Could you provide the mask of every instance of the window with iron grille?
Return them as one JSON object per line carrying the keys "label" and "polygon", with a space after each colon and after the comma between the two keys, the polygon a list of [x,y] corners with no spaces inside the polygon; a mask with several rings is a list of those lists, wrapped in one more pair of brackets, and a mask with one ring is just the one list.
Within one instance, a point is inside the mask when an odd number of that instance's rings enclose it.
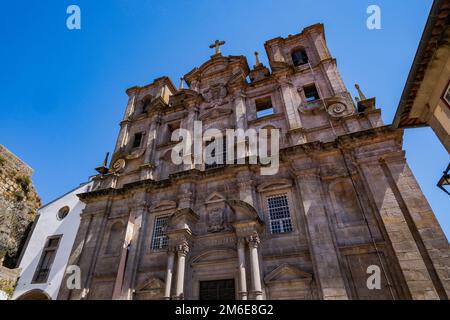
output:
{"label": "window with iron grille", "polygon": [[267,202],[269,214],[270,229],[272,234],[288,233],[293,231],[293,227],[290,213],[288,199],[287,195],[275,195],[277,196],[272,196],[267,199]]}
{"label": "window with iron grille", "polygon": [[168,244],[168,238],[166,234],[166,229],[169,217],[168,216],[164,216],[162,217],[158,217],[156,218],[154,223],[152,241],[151,246],[152,250],[157,250],[166,248]]}
{"label": "window with iron grille", "polygon": [[53,236],[47,239],[47,241],[42,254],[37,268],[33,278],[33,283],[44,283],[47,281],[52,265],[54,261],[59,244],[60,240],[62,236],[60,235],[58,236]]}
{"label": "window with iron grille", "polygon": [[[218,150],[219,144],[217,143],[215,148],[211,153],[207,155],[205,166],[205,170],[208,170],[224,166],[226,164],[227,148],[227,142],[225,138],[224,138],[222,142],[223,143],[221,152],[219,153],[217,157],[216,158],[216,153]],[[207,143],[207,146],[212,145],[210,144],[216,143],[216,139]],[[215,161],[211,163],[212,160],[219,159],[219,164]]]}

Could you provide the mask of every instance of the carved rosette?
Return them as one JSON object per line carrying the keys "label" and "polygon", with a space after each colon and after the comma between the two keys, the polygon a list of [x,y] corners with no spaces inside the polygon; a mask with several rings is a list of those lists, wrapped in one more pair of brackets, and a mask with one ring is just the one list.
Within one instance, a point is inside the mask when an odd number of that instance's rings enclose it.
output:
{"label": "carved rosette", "polygon": [[111,168],[111,171],[115,173],[120,173],[124,171],[126,164],[126,163],[125,159],[122,158],[115,161]]}

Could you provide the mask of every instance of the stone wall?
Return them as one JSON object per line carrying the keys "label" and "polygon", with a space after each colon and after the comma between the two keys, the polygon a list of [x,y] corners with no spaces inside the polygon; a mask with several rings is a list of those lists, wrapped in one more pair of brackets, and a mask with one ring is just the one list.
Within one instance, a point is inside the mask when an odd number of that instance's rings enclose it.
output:
{"label": "stone wall", "polygon": [[32,169],[2,145],[0,145],[0,261],[4,260],[3,264],[8,267],[14,267],[20,253],[20,249],[23,244],[30,226],[34,219],[36,214],[36,210],[41,206],[41,202],[31,181]]}

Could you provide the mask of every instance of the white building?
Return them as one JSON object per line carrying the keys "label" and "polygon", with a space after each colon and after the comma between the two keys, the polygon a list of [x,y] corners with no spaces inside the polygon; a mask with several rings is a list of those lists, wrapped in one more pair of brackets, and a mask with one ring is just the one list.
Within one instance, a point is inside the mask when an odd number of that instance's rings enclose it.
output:
{"label": "white building", "polygon": [[70,253],[72,249],[80,222],[80,214],[86,205],[80,201],[76,194],[87,192],[91,187],[92,183],[88,182],[83,184],[59,198],[44,206],[38,210],[38,215],[33,227],[32,232],[25,247],[19,264],[20,272],[20,276],[14,293],[12,299],[26,300],[33,299],[43,300],[44,299],[56,300],[66,268]]}

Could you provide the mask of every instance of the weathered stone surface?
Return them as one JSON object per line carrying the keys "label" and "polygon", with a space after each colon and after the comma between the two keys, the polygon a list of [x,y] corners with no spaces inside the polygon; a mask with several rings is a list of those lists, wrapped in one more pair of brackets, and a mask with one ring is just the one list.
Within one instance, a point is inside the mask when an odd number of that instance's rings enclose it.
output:
{"label": "weathered stone surface", "polygon": [[[208,281],[233,280],[236,299],[446,299],[450,293],[448,242],[407,165],[402,150],[402,132],[383,125],[380,109],[368,109],[358,113],[327,48],[322,25],[314,25],[293,36],[271,39],[265,45],[272,73],[246,79],[251,72],[245,57],[216,55],[184,76],[189,88],[176,90],[168,78],[156,79],[151,85],[128,89],[129,100],[114,152],[110,174],[95,177],[93,191],[79,196],[86,205],[69,264],[78,264],[82,271],[82,290],[61,289],[59,299],[199,299],[201,287]],[[206,169],[204,165],[174,165],[171,161],[170,133],[173,128],[180,127],[193,131],[194,120],[203,120],[203,127],[224,130],[228,128],[275,128],[281,131],[280,169],[274,176],[261,176],[259,165],[238,164]],[[272,229],[268,198],[282,196],[289,209],[290,220],[279,234]],[[272,100],[273,114],[266,117],[257,117],[257,100],[268,97]],[[369,267],[378,267],[381,287],[372,291],[367,285]],[[296,50],[305,50],[310,64],[295,66],[292,54]],[[304,89],[312,84],[316,86],[320,98],[313,102]],[[142,133],[143,141],[140,146],[133,147],[135,133]],[[157,229],[161,217],[166,217],[167,229]],[[123,243],[121,250],[110,251],[111,243]],[[168,238],[156,238],[159,231]],[[165,241],[155,247],[155,240]]]}

